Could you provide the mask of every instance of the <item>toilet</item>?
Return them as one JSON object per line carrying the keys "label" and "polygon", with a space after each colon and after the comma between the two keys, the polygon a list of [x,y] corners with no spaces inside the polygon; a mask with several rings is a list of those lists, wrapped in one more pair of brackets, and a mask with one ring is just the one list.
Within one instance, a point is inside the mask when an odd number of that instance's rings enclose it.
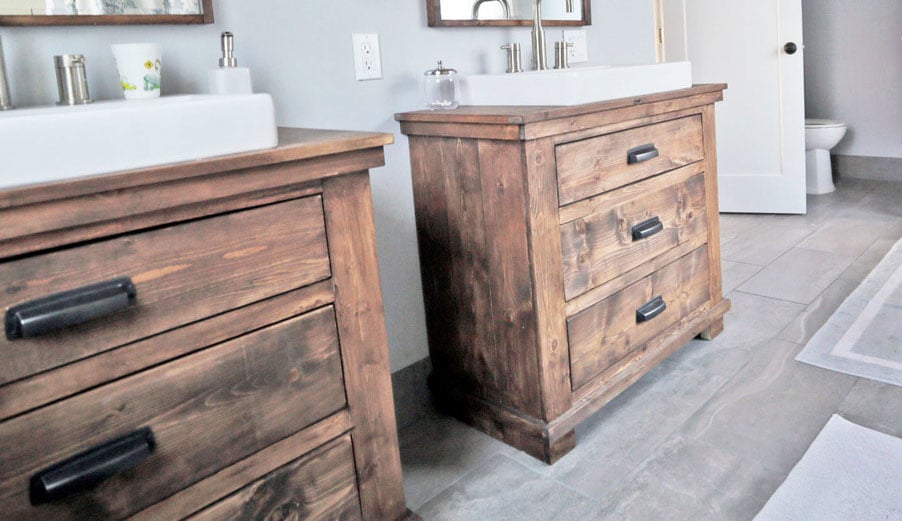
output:
{"label": "toilet", "polygon": [[839,143],[846,133],[847,127],[844,122],[822,119],[805,119],[806,176],[807,194],[826,194],[834,191],[835,187],[833,182],[830,150]]}

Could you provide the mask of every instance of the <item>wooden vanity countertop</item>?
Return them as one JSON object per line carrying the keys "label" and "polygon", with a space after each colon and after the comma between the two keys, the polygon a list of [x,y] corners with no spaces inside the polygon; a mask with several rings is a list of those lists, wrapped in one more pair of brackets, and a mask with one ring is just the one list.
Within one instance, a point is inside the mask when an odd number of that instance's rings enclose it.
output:
{"label": "wooden vanity countertop", "polygon": [[384,133],[279,127],[278,132],[278,145],[274,148],[168,164],[38,184],[0,189],[0,210],[45,201],[121,189],[206,175],[221,172],[252,168],[384,146],[394,142],[394,135]]}
{"label": "wooden vanity countertop", "polygon": [[323,180],[345,174],[373,169],[385,165],[383,146],[394,142],[394,135],[384,133],[288,128],[278,128],[278,145],[274,148],[57,181],[9,188],[0,190],[0,259],[32,252],[45,248],[132,231],[234,210],[233,199],[241,197],[247,206],[268,204],[319,192]]}
{"label": "wooden vanity countertop", "polygon": [[689,88],[664,92],[576,105],[552,106],[471,106],[461,105],[457,109],[444,111],[420,110],[395,114],[395,120],[403,122],[449,122],[460,123],[471,122],[505,124],[524,124],[552,119],[572,117],[600,111],[612,110],[630,106],[654,103],[696,95],[701,95],[719,92],[727,88],[726,84],[698,84]]}

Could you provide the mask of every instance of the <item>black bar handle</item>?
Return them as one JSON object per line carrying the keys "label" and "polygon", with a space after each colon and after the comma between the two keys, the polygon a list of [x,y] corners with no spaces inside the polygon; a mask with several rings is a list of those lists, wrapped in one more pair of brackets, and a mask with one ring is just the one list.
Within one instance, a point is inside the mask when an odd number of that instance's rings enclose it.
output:
{"label": "black bar handle", "polygon": [[663,224],[657,216],[640,223],[632,227],[631,232],[633,241],[638,241],[652,236],[662,231],[664,228]]}
{"label": "black bar handle", "polygon": [[653,299],[636,310],[636,319],[637,323],[641,323],[646,322],[658,316],[666,310],[666,304],[662,296],[658,296]]}
{"label": "black bar handle", "polygon": [[34,337],[63,328],[92,320],[121,311],[136,303],[136,288],[129,277],[120,277],[112,280],[58,293],[9,308],[5,317],[6,338],[11,341],[20,338]]}
{"label": "black bar handle", "polygon": [[659,156],[659,152],[654,144],[647,144],[632,148],[627,151],[627,160],[628,164],[635,164],[650,160]]}
{"label": "black bar handle", "polygon": [[137,466],[155,451],[156,443],[150,427],[144,427],[130,434],[95,447],[41,471],[31,477],[29,491],[31,505],[38,505],[52,501],[92,488],[108,478]]}

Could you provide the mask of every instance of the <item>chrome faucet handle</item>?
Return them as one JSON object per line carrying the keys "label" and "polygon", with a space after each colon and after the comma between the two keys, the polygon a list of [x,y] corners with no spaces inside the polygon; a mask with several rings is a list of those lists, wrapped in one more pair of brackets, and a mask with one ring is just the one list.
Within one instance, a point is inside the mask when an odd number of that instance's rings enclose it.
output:
{"label": "chrome faucet handle", "polygon": [[573,47],[573,42],[561,41],[556,41],[554,44],[554,48],[555,60],[554,69],[566,69],[570,67],[569,62],[569,49]]}
{"label": "chrome faucet handle", "polygon": [[499,47],[502,49],[507,50],[507,73],[517,73],[522,72],[521,49],[519,43],[511,43]]}

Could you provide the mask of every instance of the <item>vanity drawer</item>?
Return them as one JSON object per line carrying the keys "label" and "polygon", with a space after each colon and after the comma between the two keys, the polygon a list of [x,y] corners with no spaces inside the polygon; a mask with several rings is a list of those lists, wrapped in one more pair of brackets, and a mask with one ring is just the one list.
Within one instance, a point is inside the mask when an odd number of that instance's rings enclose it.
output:
{"label": "vanity drawer", "polygon": [[[330,305],[38,410],[0,423],[0,437],[5,443],[0,455],[0,519],[26,520],[120,518],[136,512],[346,407],[335,314]],[[32,507],[29,498],[29,477],[85,451],[146,427],[152,431],[156,450],[133,468],[115,475],[94,488]]]}
{"label": "vanity drawer", "polygon": [[[608,200],[595,207],[587,207],[588,214],[561,225],[561,235],[565,296],[568,300],[624,273],[706,231],[707,222],[704,174],[697,174],[687,179],[683,176],[677,178],[675,183],[661,188],[660,178],[641,182],[630,189],[634,196],[628,194],[612,205]],[[653,183],[659,187],[645,189]]]}
{"label": "vanity drawer", "polygon": [[559,194],[559,204],[562,206],[701,160],[704,146],[700,116],[691,116],[570,143],[557,145],[556,152]]}
{"label": "vanity drawer", "polygon": [[344,435],[309,454],[276,470],[219,502],[188,518],[189,521],[256,520],[295,519],[309,521],[341,520],[346,521],[362,519],[356,485],[356,476],[350,435]]}
{"label": "vanity drawer", "polygon": [[[709,266],[707,245],[698,249],[643,279],[610,296],[568,319],[567,324],[570,349],[571,383],[573,390],[577,389],[664,330],[697,309],[709,300]],[[655,316],[654,311],[656,297],[660,297],[667,308]],[[640,322],[640,309],[649,318]]]}
{"label": "vanity drawer", "polygon": [[[0,385],[109,350],[115,347],[227,311],[328,278],[330,273],[321,196],[312,196],[287,202],[195,221],[0,264],[0,309],[10,319],[10,308],[113,279],[128,278],[134,284],[135,298],[127,309],[40,335],[9,340],[9,323],[6,336],[0,339]],[[111,299],[97,301],[101,308],[111,302],[120,308],[125,297],[118,294]],[[76,306],[56,315],[71,315],[79,313]]]}

